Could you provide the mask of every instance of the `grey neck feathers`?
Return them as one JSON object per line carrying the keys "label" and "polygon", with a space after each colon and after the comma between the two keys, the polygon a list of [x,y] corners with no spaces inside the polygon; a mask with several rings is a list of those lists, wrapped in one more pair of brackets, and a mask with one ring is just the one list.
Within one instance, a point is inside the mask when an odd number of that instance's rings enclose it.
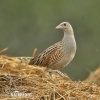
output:
{"label": "grey neck feathers", "polygon": [[65,49],[67,54],[68,54],[68,57],[71,53],[75,53],[76,51],[76,43],[75,38],[73,32],[72,34],[68,33],[65,33],[64,31],[64,36],[62,40],[62,41],[64,44]]}

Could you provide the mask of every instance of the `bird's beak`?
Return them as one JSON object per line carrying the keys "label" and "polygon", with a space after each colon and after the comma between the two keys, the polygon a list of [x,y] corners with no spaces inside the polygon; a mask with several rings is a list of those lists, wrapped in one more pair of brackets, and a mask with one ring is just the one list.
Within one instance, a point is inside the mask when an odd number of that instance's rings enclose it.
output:
{"label": "bird's beak", "polygon": [[61,25],[59,25],[55,28],[57,29],[61,29]]}

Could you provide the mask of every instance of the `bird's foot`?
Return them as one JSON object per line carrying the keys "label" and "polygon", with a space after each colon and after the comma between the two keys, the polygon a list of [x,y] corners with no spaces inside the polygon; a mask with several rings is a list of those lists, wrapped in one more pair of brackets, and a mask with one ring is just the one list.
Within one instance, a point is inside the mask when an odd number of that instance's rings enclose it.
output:
{"label": "bird's foot", "polygon": [[48,69],[47,71],[50,73],[51,79],[52,77],[52,72],[55,73],[57,73],[61,76],[66,79],[71,80],[68,76],[62,73],[61,71],[57,70]]}

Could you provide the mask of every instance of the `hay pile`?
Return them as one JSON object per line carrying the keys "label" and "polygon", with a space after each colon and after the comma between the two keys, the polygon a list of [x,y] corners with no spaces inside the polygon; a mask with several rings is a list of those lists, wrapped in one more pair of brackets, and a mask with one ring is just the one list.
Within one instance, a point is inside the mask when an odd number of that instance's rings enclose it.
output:
{"label": "hay pile", "polygon": [[92,84],[87,84],[80,81],[76,82],[74,82],[70,80],[63,79],[62,77],[57,74],[53,74],[53,78],[52,80],[48,72],[45,71],[45,68],[40,67],[36,66],[32,66],[28,65],[27,64],[23,62],[19,59],[15,57],[9,57],[4,55],[0,55],[0,100],[100,100],[100,87],[97,86]]}

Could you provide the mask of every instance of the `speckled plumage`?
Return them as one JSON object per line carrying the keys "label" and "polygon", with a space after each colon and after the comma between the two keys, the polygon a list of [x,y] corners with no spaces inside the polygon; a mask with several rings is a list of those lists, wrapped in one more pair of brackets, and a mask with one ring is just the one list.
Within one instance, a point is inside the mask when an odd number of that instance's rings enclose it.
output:
{"label": "speckled plumage", "polygon": [[53,70],[63,68],[65,66],[69,63],[70,63],[70,62],[74,57],[76,50],[76,44],[74,36],[74,34],[73,30],[71,26],[68,22],[63,22],[57,26],[56,29],[60,29],[64,32],[64,36],[62,40],[56,43],[49,47],[37,56],[30,60],[29,64],[32,65],[37,65],[45,67],[52,69],[55,69]]}

